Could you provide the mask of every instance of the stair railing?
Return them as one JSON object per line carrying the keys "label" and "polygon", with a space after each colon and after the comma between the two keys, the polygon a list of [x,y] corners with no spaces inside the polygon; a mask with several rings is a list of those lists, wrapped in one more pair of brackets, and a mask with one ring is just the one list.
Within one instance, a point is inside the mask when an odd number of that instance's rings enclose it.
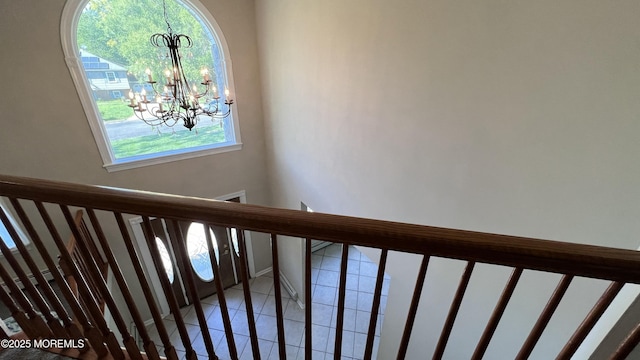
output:
{"label": "stair railing", "polygon": [[[278,353],[281,359],[286,359],[286,337],[280,279],[278,243],[295,237],[304,239],[305,248],[304,283],[304,304],[313,304],[311,238],[342,244],[336,323],[333,353],[336,359],[341,358],[349,251],[351,245],[381,249],[363,359],[371,359],[374,353],[374,335],[378,319],[385,269],[390,251],[420,254],[422,259],[397,354],[399,360],[406,356],[430,260],[434,258],[456,259],[466,263],[432,358],[442,358],[476,264],[491,264],[512,267],[512,272],[476,346],[472,359],[482,359],[523,272],[533,270],[562,274],[561,279],[515,358],[524,359],[529,357],[574,279],[578,276],[612,282],[558,355],[558,359],[570,359],[626,283],[640,284],[640,253],[630,250],[449,229],[317,213],[312,213],[188,197],[1,175],[0,193],[11,205],[10,210],[0,212],[1,220],[14,240],[23,263],[0,240],[0,250],[5,258],[0,264],[0,275],[6,287],[0,286],[0,297],[29,338],[87,339],[88,346],[80,356],[111,356],[117,359],[159,359],[161,353],[169,359],[178,359],[183,348],[186,359],[197,359],[199,354],[214,360],[222,354],[236,360],[239,355],[210,233],[205,231],[225,333],[225,341],[215,348],[193,278],[186,276],[185,287],[193,302],[204,350],[195,350],[194,333],[187,328],[158,251],[151,219],[162,219],[177,229],[179,221],[191,221],[238,230],[239,264],[252,355],[254,359],[267,358],[261,352],[253,309],[244,232],[252,231],[270,234],[276,299]],[[140,216],[147,249],[151,254],[164,297],[175,320],[175,334],[170,334],[164,323],[157,298],[125,220],[129,216]],[[611,355],[611,359],[624,359],[640,342],[639,323]],[[313,347],[312,306],[305,306],[304,359],[311,359]],[[38,255],[22,243],[8,216],[15,216],[23,226]],[[187,246],[177,232],[176,260],[188,265]],[[63,296],[59,298],[49,282],[40,275],[38,261],[46,266]],[[60,234],[67,234],[75,238],[74,251],[69,252]],[[135,340],[128,327],[129,318],[135,325],[141,342]],[[104,264],[108,265],[116,286],[109,286]],[[155,326],[149,329],[142,315],[146,310]],[[103,316],[105,309],[112,315],[113,325],[107,324]],[[27,273],[35,274],[38,287],[31,283]],[[83,209],[79,216],[71,216],[74,208]],[[152,340],[151,329],[158,334],[158,341]],[[131,273],[122,273],[125,262]],[[14,274],[25,287],[18,287]]]}

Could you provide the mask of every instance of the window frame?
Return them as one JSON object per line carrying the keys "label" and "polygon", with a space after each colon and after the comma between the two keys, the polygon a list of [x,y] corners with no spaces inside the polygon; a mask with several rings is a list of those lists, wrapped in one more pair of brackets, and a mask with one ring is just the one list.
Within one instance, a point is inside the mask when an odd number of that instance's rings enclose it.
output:
{"label": "window frame", "polygon": [[[13,214],[8,207],[6,203],[4,198],[0,198],[0,211],[3,211],[6,215],[17,234],[20,240],[28,250],[31,243],[23,231],[21,225],[17,221]],[[19,251],[17,245],[14,244],[12,248],[7,245],[12,253],[18,253]],[[0,220],[0,225],[8,231],[4,225],[5,224]],[[4,258],[4,255],[0,253],[0,258]],[[14,242],[15,244],[15,239],[12,239]]]}
{"label": "window frame", "polygon": [[[112,71],[107,71],[106,73],[105,71],[106,81],[109,83],[117,83],[119,79],[116,75],[116,73]],[[110,76],[109,77],[110,73],[113,78],[112,80]]]}
{"label": "window frame", "polygon": [[89,0],[67,0],[61,17],[60,34],[65,61],[69,70],[103,162],[103,167],[109,172],[124,170],[221,153],[242,150],[239,122],[238,99],[234,84],[232,66],[229,49],[221,28],[209,11],[199,0],[177,0],[195,16],[202,20],[202,25],[209,29],[221,53],[222,67],[226,81],[226,86],[235,97],[235,105],[231,119],[235,141],[209,145],[186,149],[182,149],[132,157],[124,159],[116,159],[111,147],[104,124],[101,118],[89,86],[90,82],[83,68],[77,44],[77,31],[79,19],[85,7]]}

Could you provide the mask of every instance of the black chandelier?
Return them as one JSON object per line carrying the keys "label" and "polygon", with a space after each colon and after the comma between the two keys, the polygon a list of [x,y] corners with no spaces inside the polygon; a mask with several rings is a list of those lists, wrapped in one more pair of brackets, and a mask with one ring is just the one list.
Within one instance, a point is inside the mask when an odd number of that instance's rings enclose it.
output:
{"label": "black chandelier", "polygon": [[163,0],[164,17],[167,25],[167,33],[157,33],[151,36],[150,41],[152,45],[159,48],[166,47],[171,61],[171,69],[165,69],[165,82],[161,93],[157,88],[158,82],[154,81],[150,68],[146,68],[147,79],[146,83],[151,85],[154,93],[151,101],[144,87],[139,94],[134,94],[132,89],[129,93],[130,102],[129,106],[139,119],[152,126],[164,125],[171,127],[181,122],[190,131],[198,122],[200,115],[221,119],[230,115],[233,102],[229,90],[225,88],[225,98],[224,103],[227,107],[227,111],[223,111],[217,88],[209,76],[209,72],[206,68],[201,71],[204,90],[199,93],[196,86],[190,87],[181,62],[180,47],[190,48],[193,44],[191,39],[188,35],[174,33],[168,21],[165,1]]}

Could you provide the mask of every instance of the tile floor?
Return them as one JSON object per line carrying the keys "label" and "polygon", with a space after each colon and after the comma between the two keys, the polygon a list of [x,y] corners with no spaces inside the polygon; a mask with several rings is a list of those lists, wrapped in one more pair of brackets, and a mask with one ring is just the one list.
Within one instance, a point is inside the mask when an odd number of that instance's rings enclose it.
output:
{"label": "tile floor", "polygon": [[[333,244],[312,254],[312,281],[313,287],[312,304],[312,336],[313,359],[333,359],[338,295],[339,271],[341,251],[341,245]],[[364,351],[377,270],[377,265],[351,246],[348,260],[342,352],[342,359],[362,359]],[[278,348],[274,290],[272,272],[250,280],[250,284],[261,359],[279,359]],[[282,291],[287,359],[304,359],[304,311],[284,290]],[[236,345],[240,359],[253,359],[242,288],[240,284],[225,290]],[[222,359],[230,359],[217,297],[215,295],[201,300],[216,353]],[[199,358],[207,359],[206,351],[194,309],[190,306],[181,310],[194,348]],[[375,360],[379,340],[380,328],[383,321],[389,283],[389,278],[385,276],[374,346],[374,358]],[[185,353],[173,318],[171,314],[164,319],[173,344],[182,358]],[[162,344],[153,325],[149,329],[152,338],[157,345]],[[159,348],[160,355],[164,355],[163,349]]]}

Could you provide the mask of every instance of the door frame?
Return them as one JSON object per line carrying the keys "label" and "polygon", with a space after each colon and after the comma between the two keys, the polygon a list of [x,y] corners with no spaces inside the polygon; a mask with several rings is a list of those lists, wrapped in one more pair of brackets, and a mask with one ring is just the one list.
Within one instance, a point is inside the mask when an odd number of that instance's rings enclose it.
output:
{"label": "door frame", "polygon": [[[147,246],[142,227],[142,216],[136,216],[128,219],[132,231],[134,236],[134,245],[145,272],[147,278],[154,293],[156,302],[163,316],[170,314],[170,309],[168,303],[165,298],[163,292],[159,277],[155,269],[151,255]],[[250,231],[245,231],[244,233],[249,271],[251,278],[255,277],[255,269],[253,252],[251,242]],[[219,196],[214,200],[226,201],[236,198],[240,198],[240,203],[246,204],[246,190],[241,190],[236,192]],[[171,259],[174,261],[177,259]]]}

